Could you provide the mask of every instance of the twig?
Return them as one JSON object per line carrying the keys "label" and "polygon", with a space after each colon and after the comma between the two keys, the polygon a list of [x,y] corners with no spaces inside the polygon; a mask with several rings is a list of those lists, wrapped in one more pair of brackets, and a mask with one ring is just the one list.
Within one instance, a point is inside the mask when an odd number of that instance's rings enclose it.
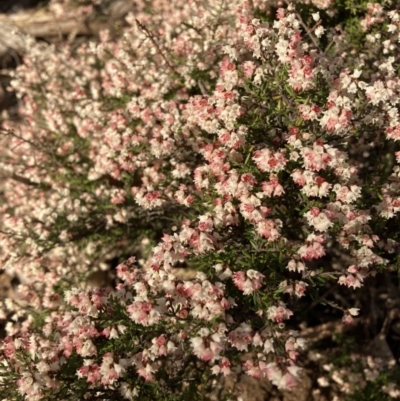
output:
{"label": "twig", "polygon": [[14,173],[10,175],[4,174],[5,175],[0,174],[1,179],[8,178],[28,186],[31,186],[37,188],[51,189],[50,185],[46,183],[37,183],[32,181],[25,177],[19,175],[15,173]]}
{"label": "twig", "polygon": [[188,28],[192,29],[197,33],[200,35],[202,34],[200,29],[184,21],[183,20],[182,25],[183,25],[187,27]]}
{"label": "twig", "polygon": [[[334,334],[340,334],[348,330],[354,326],[345,325],[341,320],[337,320],[322,324],[317,326],[304,329],[300,332],[300,336],[306,339],[309,343],[314,343],[331,336]],[[353,323],[358,324],[363,320],[360,318],[356,318]]]}
{"label": "twig", "polygon": [[323,52],[324,55],[326,55],[329,50],[333,45],[336,41],[335,40],[334,38],[328,45]]}
{"label": "twig", "polygon": [[[312,41],[316,48],[319,48],[319,46],[317,42],[311,33],[310,29],[307,26],[304,22],[300,14],[296,12],[295,14],[299,21],[302,26],[305,30]],[[285,1],[285,2],[288,6],[291,2],[289,1]],[[315,27],[313,29],[320,24],[318,22]]]}
{"label": "twig", "polygon": [[218,26],[220,26],[220,21],[223,9],[225,4],[225,0],[222,0],[220,4],[220,7],[218,12],[217,19],[214,25],[213,30],[212,36],[212,40],[214,40],[215,36]]}
{"label": "twig", "polygon": [[139,28],[151,41],[167,65],[174,73],[175,74],[179,76],[180,75],[175,68],[169,61],[166,57],[155,39],[153,34],[138,20],[136,18],[136,22]]}
{"label": "twig", "polygon": [[315,307],[320,304],[321,300],[323,300],[329,295],[333,292],[335,292],[338,286],[338,284],[335,284],[328,290],[317,300],[312,303],[306,310],[305,313],[307,314]]}
{"label": "twig", "polygon": [[[312,34],[312,32],[307,26],[302,19],[300,15],[301,14],[296,13],[296,16],[300,22],[300,23],[302,26],[306,31],[308,36],[309,36],[316,48],[319,48],[319,46],[317,42]],[[317,22],[316,26],[319,25]],[[313,30],[315,28],[314,26]]]}
{"label": "twig", "polygon": [[0,128],[0,131],[4,132],[7,135],[9,135],[14,137],[30,145],[34,148],[38,148],[38,146],[33,142],[29,140],[19,136],[12,130],[7,129],[3,128]]}
{"label": "twig", "polygon": [[204,96],[208,96],[209,94],[206,89],[203,83],[201,83],[203,82],[199,80],[198,82],[197,82],[201,92],[203,95]]}
{"label": "twig", "polygon": [[337,309],[343,312],[346,312],[346,309],[345,309],[339,305],[334,302],[326,300],[327,299],[325,299],[321,301],[321,303],[325,303],[333,308]]}

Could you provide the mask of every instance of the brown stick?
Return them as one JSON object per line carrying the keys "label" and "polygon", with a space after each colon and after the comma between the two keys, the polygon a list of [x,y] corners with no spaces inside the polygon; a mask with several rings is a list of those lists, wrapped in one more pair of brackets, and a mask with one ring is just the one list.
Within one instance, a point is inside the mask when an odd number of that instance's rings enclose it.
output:
{"label": "brown stick", "polygon": [[[340,334],[352,328],[353,326],[346,325],[340,320],[336,320],[313,327],[308,328],[301,330],[300,335],[301,337],[306,339],[308,343],[314,343],[331,336],[334,334]],[[354,319],[354,324],[358,324],[361,322],[361,318]]]}
{"label": "brown stick", "polygon": [[[110,21],[122,20],[133,7],[132,1],[126,0],[120,0],[115,2],[109,16],[92,16],[88,18],[84,16],[76,18],[68,15],[59,17],[44,9],[40,9],[35,11],[27,11],[15,14],[7,15],[0,15],[0,55],[11,49],[20,53],[24,53],[24,41],[19,34],[24,33],[34,37],[49,38],[61,38],[66,36],[87,35],[97,35],[100,31],[111,27]],[[117,6],[122,4],[119,8]]]}

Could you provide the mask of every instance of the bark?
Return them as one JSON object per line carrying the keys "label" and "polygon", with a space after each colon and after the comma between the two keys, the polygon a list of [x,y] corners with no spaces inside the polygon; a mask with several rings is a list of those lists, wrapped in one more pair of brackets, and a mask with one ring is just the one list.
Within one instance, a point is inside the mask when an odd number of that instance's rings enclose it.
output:
{"label": "bark", "polygon": [[132,0],[117,0],[111,5],[107,11],[107,15],[96,15],[77,17],[72,17],[68,15],[56,16],[51,12],[45,9],[29,10],[14,14],[4,15],[0,15],[0,56],[12,51],[22,55],[25,50],[25,41],[22,34],[27,34],[37,38],[49,39],[51,41],[55,39],[65,39],[66,35],[71,40],[78,35],[97,35],[100,31],[108,28],[112,28],[113,22],[120,21],[124,19],[128,12],[134,10],[134,4]]}

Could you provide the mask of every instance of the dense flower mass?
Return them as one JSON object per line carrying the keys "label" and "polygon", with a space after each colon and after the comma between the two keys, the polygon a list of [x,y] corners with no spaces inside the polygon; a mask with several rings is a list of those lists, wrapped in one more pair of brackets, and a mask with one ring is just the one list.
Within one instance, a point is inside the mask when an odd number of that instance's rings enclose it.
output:
{"label": "dense flower mass", "polygon": [[[399,269],[399,230],[400,192],[399,46],[400,12],[369,3],[360,24],[367,41],[355,53],[349,32],[333,25],[336,4],[330,1],[297,2],[274,9],[261,0],[224,0],[179,1],[138,1],[118,34],[103,30],[99,42],[54,47],[25,37],[27,52],[23,64],[16,69],[11,85],[20,99],[21,121],[3,121],[0,139],[1,204],[0,225],[1,267],[7,274],[18,277],[17,298],[4,301],[2,317],[9,316],[0,356],[0,393],[3,400],[164,399],[165,394],[176,394],[185,399],[213,376],[227,376],[240,367],[252,378],[267,378],[280,389],[292,389],[301,379],[301,359],[307,344],[291,326],[299,299],[322,300],[317,293],[327,280],[355,290],[379,272]],[[54,1],[49,4],[57,13],[91,13],[98,2],[88,1],[73,10],[71,1]],[[115,278],[102,288],[88,284],[92,274],[113,269]],[[341,311],[344,323],[351,324],[359,312],[355,305],[328,303]],[[343,256],[341,265],[332,268],[325,262],[334,251]],[[384,391],[397,394],[393,383]]]}

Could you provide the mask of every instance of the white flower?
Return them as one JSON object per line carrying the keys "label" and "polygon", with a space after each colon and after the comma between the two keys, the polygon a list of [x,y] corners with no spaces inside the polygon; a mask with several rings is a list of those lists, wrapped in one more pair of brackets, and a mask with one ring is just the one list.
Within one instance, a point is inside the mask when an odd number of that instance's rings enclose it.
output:
{"label": "white flower", "polygon": [[358,308],[351,308],[347,311],[349,312],[351,316],[358,316],[360,309]]}
{"label": "white flower", "polygon": [[329,380],[325,377],[321,377],[317,379],[317,381],[319,385],[319,386],[324,387],[328,387],[329,385]]}
{"label": "white flower", "polygon": [[95,355],[97,354],[97,351],[95,346],[91,340],[89,339],[84,342],[80,355],[84,357]]}
{"label": "white flower", "polygon": [[320,20],[320,16],[319,12],[315,12],[317,13],[313,13],[312,16],[314,20],[315,22],[316,20],[316,22]]}
{"label": "white flower", "polygon": [[324,34],[325,30],[323,26],[320,26],[316,28],[315,31],[315,35],[319,38]]}

